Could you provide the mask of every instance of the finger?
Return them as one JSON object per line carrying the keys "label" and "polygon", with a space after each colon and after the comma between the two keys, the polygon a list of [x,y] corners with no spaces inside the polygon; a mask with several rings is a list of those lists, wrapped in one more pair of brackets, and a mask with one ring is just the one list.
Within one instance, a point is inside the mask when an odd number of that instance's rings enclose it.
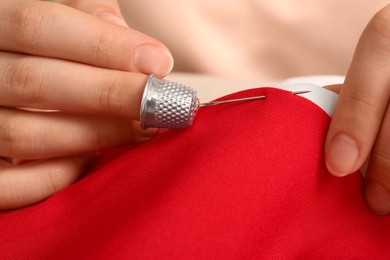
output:
{"label": "finger", "polygon": [[106,68],[128,71],[134,71],[161,76],[165,75],[172,69],[173,63],[172,57],[167,49],[163,44],[152,38],[129,28],[112,24],[78,10],[61,4],[48,2],[15,0],[5,2],[0,12],[0,49],[11,52],[17,52],[70,60]]}
{"label": "finger", "polygon": [[92,1],[90,0],[68,0],[64,1],[59,1],[77,9],[93,15],[98,17],[108,22],[123,26],[128,27],[122,14],[118,2],[115,0]]}
{"label": "finger", "polygon": [[388,83],[390,79],[388,72],[390,68],[390,8],[388,7],[377,14],[371,21],[363,33],[356,50],[332,118],[325,146],[326,163],[329,171],[336,176],[343,176],[356,171],[362,166],[372,147],[381,124],[389,100],[390,90]]}
{"label": "finger", "polygon": [[77,180],[87,167],[90,160],[90,156],[79,156],[75,157],[71,157],[50,159],[26,164],[19,165],[0,170],[0,210],[14,209],[26,206],[43,200],[61,190]]}
{"label": "finger", "polygon": [[146,76],[142,74],[110,70],[72,62],[61,60],[5,53],[0,53],[0,105],[12,107],[24,107],[70,111],[88,113],[110,114],[123,116],[129,119],[139,120],[139,112],[142,95],[146,81]]}
{"label": "finger", "polygon": [[138,122],[133,122],[119,117],[107,116],[99,116],[68,114],[56,112],[33,112],[8,109],[3,109],[0,109],[0,118],[2,118],[0,125],[0,156],[24,159],[36,159],[58,157],[89,152],[99,151],[108,148],[120,146],[131,143],[143,142],[150,139],[151,135],[155,134],[157,130],[140,131],[140,127]]}
{"label": "finger", "polygon": [[371,154],[370,160],[365,179],[365,195],[368,206],[376,213],[382,215],[386,215],[390,213],[390,130],[390,104],[387,108],[387,112],[381,127],[381,129]]}

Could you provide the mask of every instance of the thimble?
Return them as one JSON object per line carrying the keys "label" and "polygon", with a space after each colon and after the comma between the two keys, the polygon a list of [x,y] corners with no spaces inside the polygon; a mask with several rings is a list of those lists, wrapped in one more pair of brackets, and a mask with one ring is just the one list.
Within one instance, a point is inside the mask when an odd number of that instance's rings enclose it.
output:
{"label": "thimble", "polygon": [[160,79],[152,75],[150,75],[147,80],[142,98],[140,110],[140,116],[141,126],[143,129],[152,128],[163,128],[167,129],[184,128],[189,127],[193,122],[198,105],[198,101],[196,91],[191,88],[184,85],[166,80]]}

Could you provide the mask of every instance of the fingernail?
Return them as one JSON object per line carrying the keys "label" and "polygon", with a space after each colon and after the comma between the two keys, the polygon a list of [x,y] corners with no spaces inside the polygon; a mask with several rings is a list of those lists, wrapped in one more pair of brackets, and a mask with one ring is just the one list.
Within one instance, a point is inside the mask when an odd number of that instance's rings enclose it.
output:
{"label": "fingernail", "polygon": [[95,15],[102,19],[111,23],[112,23],[123,26],[128,27],[127,23],[120,17],[117,16],[111,13],[105,12],[101,12]]}
{"label": "fingernail", "polygon": [[358,160],[359,154],[359,150],[357,144],[354,139],[345,134],[337,134],[330,143],[329,148],[327,152],[326,162],[328,170],[335,176],[343,176],[347,175],[352,172],[353,168]]}
{"label": "fingernail", "polygon": [[384,186],[373,180],[370,180],[366,185],[366,201],[368,205],[368,206],[375,214],[380,215],[388,215],[390,212],[390,191],[384,187]]}
{"label": "fingernail", "polygon": [[139,46],[135,49],[134,56],[134,63],[138,71],[147,74],[153,74],[157,76],[163,76],[167,74],[172,70],[173,66],[173,60],[172,56],[169,51],[164,48],[159,47],[151,44],[144,44]]}

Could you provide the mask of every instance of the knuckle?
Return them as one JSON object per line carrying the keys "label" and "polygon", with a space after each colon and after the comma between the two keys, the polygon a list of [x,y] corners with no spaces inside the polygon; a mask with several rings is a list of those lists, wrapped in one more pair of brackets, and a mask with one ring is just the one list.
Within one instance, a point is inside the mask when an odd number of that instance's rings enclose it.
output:
{"label": "knuckle", "polygon": [[17,100],[21,101],[26,104],[30,104],[39,102],[43,92],[47,89],[45,83],[45,75],[41,69],[36,65],[32,58],[24,57],[17,59],[11,63],[3,70],[2,75],[2,80],[3,86],[7,87],[9,92],[11,96]]}
{"label": "knuckle", "polygon": [[85,147],[89,147],[86,151],[86,152],[93,151],[97,151],[102,150],[108,148],[110,143],[113,138],[115,139],[116,138],[112,136],[112,132],[109,131],[107,125],[106,126],[107,121],[103,120],[99,120],[97,121],[92,123],[90,126],[88,133],[89,133],[87,138],[85,138]]}
{"label": "knuckle", "polygon": [[39,2],[33,1],[26,1],[14,6],[8,17],[8,27],[9,35],[12,35],[15,41],[30,51],[40,42],[44,42],[45,40],[40,32],[45,24],[46,17],[46,13]]}
{"label": "knuckle", "polygon": [[16,205],[19,203],[20,197],[15,195],[15,186],[13,185],[8,185],[12,182],[9,179],[9,175],[7,171],[3,169],[2,176],[0,182],[0,210],[12,208],[12,205]]}
{"label": "knuckle", "polygon": [[91,45],[89,49],[91,57],[95,57],[96,62],[100,64],[104,64],[108,61],[110,60],[110,56],[112,55],[113,51],[113,46],[115,46],[115,41],[116,41],[114,36],[111,32],[107,31],[102,31],[97,35],[96,36],[96,41],[90,41],[95,43]]}
{"label": "knuckle", "polygon": [[84,165],[84,161],[78,159],[78,155],[74,157],[62,158],[58,161],[52,162],[45,166],[42,173],[42,179],[43,187],[46,188],[46,194],[51,195],[58,192],[72,183],[77,180],[79,176],[83,173]]}
{"label": "knuckle", "polygon": [[123,97],[125,97],[125,93],[124,85],[119,77],[115,76],[107,76],[105,80],[103,80],[103,85],[98,95],[98,102],[99,108],[113,114],[117,114],[124,110],[125,104],[123,101]]}
{"label": "knuckle", "polygon": [[376,149],[371,156],[372,156],[372,158],[375,162],[381,169],[385,169],[388,171],[390,171],[390,151],[387,149]]}
{"label": "knuckle", "polygon": [[4,152],[6,156],[14,158],[27,158],[31,153],[34,154],[34,147],[36,147],[35,137],[31,132],[26,124],[24,117],[20,117],[16,115],[5,121],[1,130],[1,142],[4,148],[6,148]]}
{"label": "knuckle", "polygon": [[59,191],[63,188],[60,184],[62,179],[65,174],[67,174],[66,169],[60,165],[53,165],[46,171],[45,186],[47,191],[51,194],[57,193]]}
{"label": "knuckle", "polygon": [[346,102],[349,106],[354,112],[354,114],[361,116],[362,115],[371,113],[371,112],[376,105],[375,102],[371,101],[372,99],[352,93],[352,94],[347,95],[343,96],[347,99]]}
{"label": "knuckle", "polygon": [[105,146],[105,138],[107,138],[107,136],[105,136],[102,124],[98,122],[91,122],[89,126],[83,130],[85,130],[85,132],[83,136],[85,136],[84,141],[81,147],[78,147],[79,149],[85,151],[83,152],[97,151],[103,149]]}

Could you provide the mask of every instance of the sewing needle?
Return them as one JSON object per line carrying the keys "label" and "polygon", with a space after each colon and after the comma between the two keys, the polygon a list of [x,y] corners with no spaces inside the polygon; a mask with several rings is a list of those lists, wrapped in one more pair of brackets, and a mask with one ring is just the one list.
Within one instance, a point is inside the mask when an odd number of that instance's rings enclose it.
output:
{"label": "sewing needle", "polygon": [[[203,107],[212,106],[223,104],[237,102],[251,101],[252,100],[265,99],[266,97],[266,95],[262,95],[260,96],[247,97],[243,98],[233,99],[226,100],[216,101],[205,103],[201,103],[200,102],[199,107]],[[304,90],[306,91],[296,91],[290,92],[293,94],[303,94],[311,92],[312,91],[308,91]]]}

